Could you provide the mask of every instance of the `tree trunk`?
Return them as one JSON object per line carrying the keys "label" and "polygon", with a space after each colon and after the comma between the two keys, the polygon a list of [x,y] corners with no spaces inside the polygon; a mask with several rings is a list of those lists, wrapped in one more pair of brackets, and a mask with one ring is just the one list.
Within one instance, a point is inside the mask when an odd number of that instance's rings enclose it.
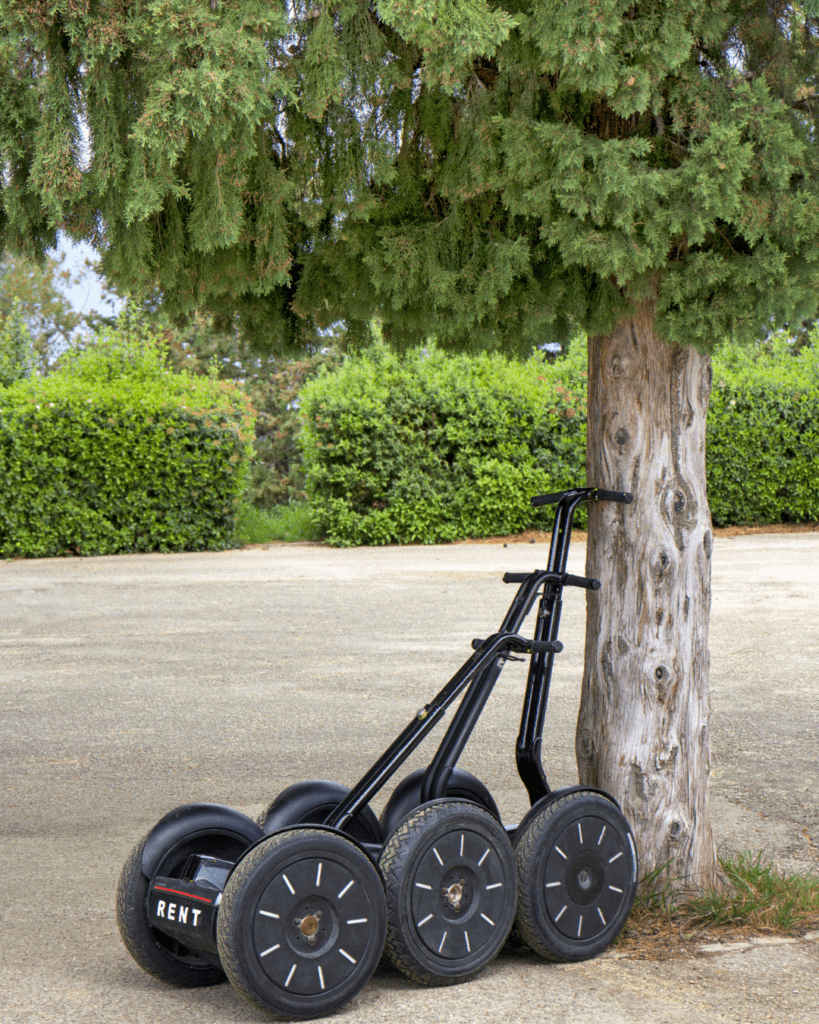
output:
{"label": "tree trunk", "polygon": [[587,476],[588,485],[634,492],[634,504],[601,503],[591,506],[586,574],[601,579],[602,589],[588,595],[584,678],[576,741],[580,782],[607,790],[619,801],[636,834],[643,876],[659,870],[673,884],[711,885],[716,879],[716,854],[709,816],[709,630],[712,535],[705,474],[706,415],[711,384],[711,359],[693,349],[667,345],[654,333],[654,304],[648,299],[608,335],[588,339],[589,382]]}

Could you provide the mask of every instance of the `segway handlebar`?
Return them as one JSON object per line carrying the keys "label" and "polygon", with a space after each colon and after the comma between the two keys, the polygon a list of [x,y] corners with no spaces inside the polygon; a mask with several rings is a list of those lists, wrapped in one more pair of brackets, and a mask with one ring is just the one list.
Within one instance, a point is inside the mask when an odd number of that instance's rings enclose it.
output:
{"label": "segway handlebar", "polygon": [[[534,640],[530,641],[525,641],[526,646],[523,650],[517,646],[511,647],[511,650],[519,651],[523,653],[560,653],[563,649],[563,645],[561,641],[557,640],[552,641],[544,640],[538,641]],[[474,638],[471,643],[472,650],[479,650],[485,642],[485,638]]]}
{"label": "segway handlebar", "polygon": [[537,641],[533,640],[530,645],[530,649],[532,653],[559,653],[563,650],[563,646],[562,642],[558,640],[552,641]]}
{"label": "segway handlebar", "polygon": [[[555,582],[559,582],[562,586],[571,586],[594,590],[599,590],[601,586],[600,580],[593,578],[589,578],[567,574],[554,574],[555,578]],[[503,583],[523,583],[532,573],[520,573],[506,572],[503,577]]]}
{"label": "segway handlebar", "polygon": [[562,497],[564,492],[555,492],[537,496],[535,496],[530,499],[530,503],[532,507],[537,507],[543,505],[556,503]]}
{"label": "segway handlebar", "polygon": [[[634,497],[632,493],[628,492],[611,491],[594,488],[589,490],[588,499],[583,500],[592,500],[613,501],[628,504],[632,502]],[[537,496],[530,498],[530,503],[532,507],[537,507],[548,504],[553,504],[559,501],[566,494],[579,492],[572,492],[562,491]]]}
{"label": "segway handlebar", "polygon": [[595,500],[612,501],[628,504],[633,503],[634,497],[633,493],[629,492],[610,491],[598,489],[595,496]]}

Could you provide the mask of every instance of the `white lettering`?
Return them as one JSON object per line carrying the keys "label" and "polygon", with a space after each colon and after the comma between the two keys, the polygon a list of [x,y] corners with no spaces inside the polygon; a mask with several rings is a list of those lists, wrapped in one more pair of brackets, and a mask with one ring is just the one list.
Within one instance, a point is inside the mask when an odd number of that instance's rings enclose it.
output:
{"label": "white lettering", "polygon": [[198,926],[198,918],[202,912],[198,909],[192,908],[193,919],[193,923],[194,927]]}
{"label": "white lettering", "polygon": [[165,901],[160,900],[157,904],[156,913],[156,917],[164,917],[165,907],[166,906]]}
{"label": "white lettering", "polygon": [[178,922],[182,924],[187,924],[188,911],[188,907],[180,905],[178,915]]}
{"label": "white lettering", "polygon": [[169,921],[175,921],[176,903],[171,903],[168,907],[168,912],[167,916]]}

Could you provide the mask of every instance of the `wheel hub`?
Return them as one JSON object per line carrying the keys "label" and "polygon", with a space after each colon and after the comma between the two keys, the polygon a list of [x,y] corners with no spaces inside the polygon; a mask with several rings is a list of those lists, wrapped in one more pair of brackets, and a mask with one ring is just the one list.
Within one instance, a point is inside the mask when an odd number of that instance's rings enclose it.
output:
{"label": "wheel hub", "polygon": [[309,996],[330,991],[351,976],[368,948],[372,910],[371,900],[358,875],[353,875],[346,865],[329,854],[321,857],[305,857],[273,872],[257,903],[254,914],[253,937],[258,967],[276,987],[296,996]]}
{"label": "wheel hub", "polygon": [[294,925],[298,927],[303,935],[307,937],[309,943],[312,945],[316,942],[316,933],[319,927],[319,922],[322,916],[321,910],[317,910],[314,914],[309,914],[301,919],[295,918]]}
{"label": "wheel hub", "polygon": [[312,958],[322,955],[337,942],[339,918],[331,902],[317,894],[310,894],[305,896],[291,907],[284,920],[291,921],[292,925],[285,928],[286,939],[291,950],[301,956]]}
{"label": "wheel hub", "polygon": [[568,872],[568,891],[575,903],[579,906],[587,906],[593,903],[600,894],[604,884],[605,870],[603,862],[595,850],[583,850],[572,862]]}
{"label": "wheel hub", "polygon": [[502,862],[495,846],[480,832],[455,825],[429,843],[412,868],[409,880],[409,917],[418,942],[439,961],[469,960],[483,948],[491,948],[509,900]]}
{"label": "wheel hub", "polygon": [[568,940],[592,941],[603,934],[617,914],[628,885],[630,858],[625,836],[601,818],[591,815],[583,815],[565,827],[553,842],[544,867],[543,881],[546,910],[555,927]]}
{"label": "wheel hub", "polygon": [[442,889],[442,893],[453,909],[458,913],[461,909],[461,905],[464,898],[465,888],[465,881],[462,877],[459,882],[446,886]]}

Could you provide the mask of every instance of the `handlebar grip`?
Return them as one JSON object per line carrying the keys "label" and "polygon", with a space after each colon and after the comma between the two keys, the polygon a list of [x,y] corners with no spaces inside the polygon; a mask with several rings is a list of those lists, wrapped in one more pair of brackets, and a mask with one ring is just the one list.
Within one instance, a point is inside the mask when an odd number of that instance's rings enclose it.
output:
{"label": "handlebar grip", "polygon": [[[560,653],[563,649],[563,644],[559,641],[532,641],[529,646],[532,653]],[[471,642],[471,646],[473,650],[479,650],[485,641],[481,638],[474,638]]]}
{"label": "handlebar grip", "polygon": [[595,578],[589,578],[567,574],[564,585],[569,586],[573,586],[596,591],[601,588],[601,581]]}
{"label": "handlebar grip", "polygon": [[555,492],[533,497],[529,500],[532,507],[537,507],[543,505],[557,503],[563,496],[564,492]]}
{"label": "handlebar grip", "polygon": [[532,641],[530,646],[532,653],[560,653],[563,649],[563,642],[557,641]]}
{"label": "handlebar grip", "polygon": [[612,501],[628,504],[632,503],[634,499],[634,495],[629,492],[622,492],[597,489],[595,495],[595,500]]}
{"label": "handlebar grip", "polygon": [[525,581],[530,574],[528,573],[518,573],[508,572],[503,575],[502,579],[504,583],[520,583]]}

